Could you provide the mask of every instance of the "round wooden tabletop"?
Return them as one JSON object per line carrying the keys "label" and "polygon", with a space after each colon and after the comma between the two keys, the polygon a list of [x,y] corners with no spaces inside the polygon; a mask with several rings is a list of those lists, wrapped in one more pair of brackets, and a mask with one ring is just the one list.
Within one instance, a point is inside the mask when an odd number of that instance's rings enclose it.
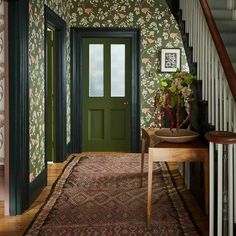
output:
{"label": "round wooden tabletop", "polygon": [[236,133],[232,132],[222,131],[213,131],[206,133],[205,136],[208,141],[213,143],[222,144],[236,144]]}

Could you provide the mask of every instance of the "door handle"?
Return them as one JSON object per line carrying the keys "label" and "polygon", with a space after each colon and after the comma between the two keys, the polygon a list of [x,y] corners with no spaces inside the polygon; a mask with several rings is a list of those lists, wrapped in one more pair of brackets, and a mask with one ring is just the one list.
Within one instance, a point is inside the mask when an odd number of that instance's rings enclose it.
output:
{"label": "door handle", "polygon": [[124,105],[128,105],[129,104],[127,100],[125,103],[124,101]]}

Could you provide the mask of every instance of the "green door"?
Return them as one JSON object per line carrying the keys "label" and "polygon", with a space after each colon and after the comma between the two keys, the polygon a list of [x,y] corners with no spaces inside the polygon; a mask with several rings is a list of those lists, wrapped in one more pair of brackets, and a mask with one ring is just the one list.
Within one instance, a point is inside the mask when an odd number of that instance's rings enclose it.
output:
{"label": "green door", "polygon": [[129,152],[131,148],[131,64],[131,43],[129,39],[85,38],[87,39],[83,39],[83,57],[82,61],[83,75],[83,130],[82,151],[122,151]]}

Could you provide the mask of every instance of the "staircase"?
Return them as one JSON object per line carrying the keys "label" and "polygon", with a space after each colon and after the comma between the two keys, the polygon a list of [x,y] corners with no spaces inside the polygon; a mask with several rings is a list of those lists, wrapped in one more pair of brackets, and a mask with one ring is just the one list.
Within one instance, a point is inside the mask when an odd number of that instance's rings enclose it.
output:
{"label": "staircase", "polygon": [[210,200],[209,223],[209,236],[231,236],[236,235],[236,146],[235,139],[229,138],[236,135],[236,33],[236,9],[236,0],[166,0],[178,22],[180,30],[182,32],[185,49],[191,72],[197,75],[198,81],[197,87],[202,91],[196,95],[198,102],[198,107],[196,112],[193,116],[197,118],[197,122],[193,123],[193,127],[203,133],[212,128],[219,132],[211,132],[211,135],[206,136],[210,144],[209,156],[210,162]]}
{"label": "staircase", "polygon": [[217,25],[223,41],[224,41],[225,46],[232,63],[235,72],[236,70],[236,19],[235,14],[236,12],[233,7],[235,6],[235,9],[236,9],[236,1],[232,1],[232,6],[228,6],[231,5],[225,0],[208,0],[209,7],[211,8],[211,11]]}

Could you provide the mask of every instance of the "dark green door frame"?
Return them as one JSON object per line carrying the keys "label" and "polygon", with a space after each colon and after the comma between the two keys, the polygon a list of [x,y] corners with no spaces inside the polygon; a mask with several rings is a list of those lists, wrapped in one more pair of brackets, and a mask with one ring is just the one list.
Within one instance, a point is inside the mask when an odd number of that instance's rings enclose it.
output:
{"label": "dark green door frame", "polygon": [[[44,11],[45,13],[45,75],[45,101],[47,101],[48,88],[47,87],[48,81],[47,56],[47,27],[54,29],[55,33],[55,41],[56,47],[55,52],[56,56],[55,67],[56,68],[55,75],[56,79],[55,94],[55,106],[56,118],[55,122],[56,138],[55,142],[56,149],[55,158],[55,162],[63,162],[66,158],[67,153],[66,142],[66,22],[61,18],[58,15],[45,5]],[[46,139],[45,152],[45,164],[47,161],[48,139],[48,132],[50,124],[47,123],[48,117],[47,106],[47,102],[45,102],[45,135]]]}
{"label": "dark green door frame", "polygon": [[8,1],[9,36],[8,34],[9,42],[9,110],[9,203],[10,207],[9,211],[10,215],[14,215],[21,214],[29,205],[29,100],[28,77],[28,34],[29,14],[28,10],[29,2],[28,0],[17,0],[13,1]]}
{"label": "dark green door frame", "polygon": [[98,28],[71,28],[71,136],[72,152],[81,152],[82,140],[82,107],[83,101],[82,90],[83,86],[82,81],[82,53],[81,55],[82,47],[82,39],[91,37],[102,38],[127,38],[131,39],[132,45],[132,77],[131,86],[132,90],[131,101],[131,152],[139,152],[140,146],[140,97],[139,93],[140,89],[139,78],[139,69],[140,47],[140,29],[130,29]]}
{"label": "dark green door frame", "polygon": [[[29,183],[29,95],[28,56],[28,44],[29,36],[28,32],[29,26],[29,12],[28,8],[29,4],[29,0],[15,0],[13,1],[8,1],[8,16],[9,62],[9,146],[9,196],[10,206],[9,211],[10,215],[22,214],[29,206],[31,202],[35,199],[42,188],[46,183],[46,174],[45,170],[31,183]],[[59,21],[53,22],[50,14],[47,19],[54,24],[57,31],[60,36],[58,42],[60,49],[58,48],[60,61],[59,59],[58,62],[60,81],[58,91],[59,91],[57,103],[61,108],[57,115],[58,117],[58,125],[60,133],[59,135],[58,146],[60,146],[60,150],[58,150],[58,161],[63,161],[66,156],[66,68],[66,29],[65,22]]]}

